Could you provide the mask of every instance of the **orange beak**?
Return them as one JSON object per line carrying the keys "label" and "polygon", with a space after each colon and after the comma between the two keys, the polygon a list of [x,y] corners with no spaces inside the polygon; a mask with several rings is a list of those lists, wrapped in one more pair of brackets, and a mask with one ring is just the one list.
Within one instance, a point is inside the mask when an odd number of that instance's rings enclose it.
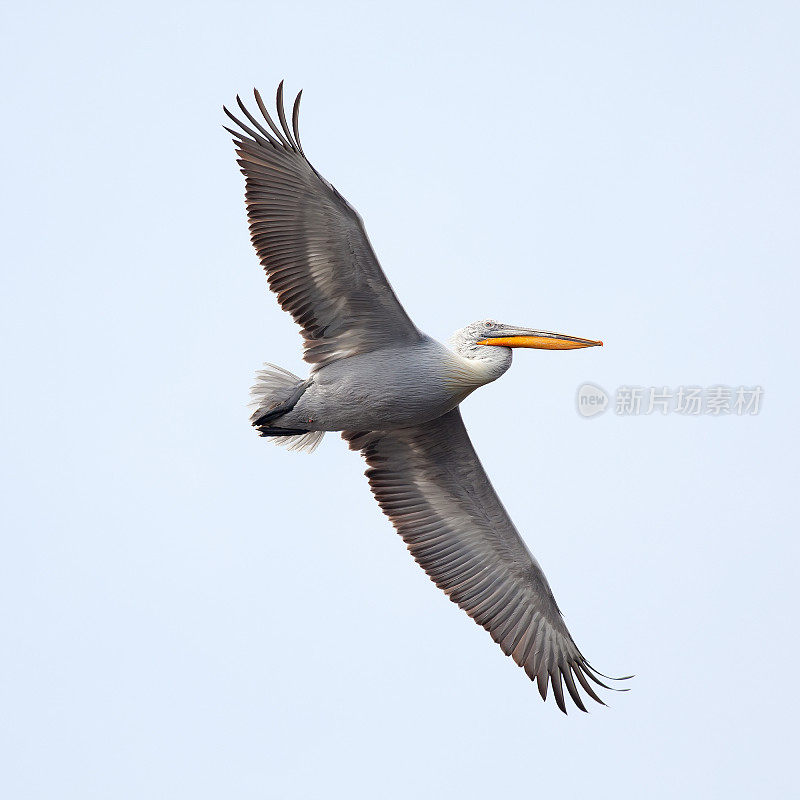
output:
{"label": "orange beak", "polygon": [[510,347],[530,348],[552,350],[569,350],[597,346],[603,346],[603,341],[589,340],[550,332],[538,331],[533,335],[509,336],[479,340],[476,344]]}

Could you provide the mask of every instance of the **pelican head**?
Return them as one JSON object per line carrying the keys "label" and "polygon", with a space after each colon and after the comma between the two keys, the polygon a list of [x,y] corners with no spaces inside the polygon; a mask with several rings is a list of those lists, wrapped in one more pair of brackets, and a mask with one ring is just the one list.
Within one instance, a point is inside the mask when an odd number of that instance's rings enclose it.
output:
{"label": "pelican head", "polygon": [[[488,356],[487,350],[498,348],[529,348],[551,350],[570,350],[603,345],[603,341],[589,340],[569,335],[502,323],[492,320],[485,320],[469,324],[455,333],[450,341],[451,347],[463,357],[483,359]],[[512,355],[507,351],[507,358]]]}

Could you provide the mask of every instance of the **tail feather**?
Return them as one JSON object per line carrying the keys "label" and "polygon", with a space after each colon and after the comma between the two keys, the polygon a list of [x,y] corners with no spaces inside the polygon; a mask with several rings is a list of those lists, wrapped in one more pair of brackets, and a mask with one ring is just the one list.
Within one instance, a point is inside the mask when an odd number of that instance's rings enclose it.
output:
{"label": "tail feather", "polygon": [[[264,368],[256,373],[257,381],[251,389],[251,401],[248,405],[254,409],[250,418],[251,423],[258,431],[260,436],[272,438],[273,442],[293,451],[313,452],[324,436],[324,431],[309,431],[295,428],[279,427],[279,418],[292,409],[307,387],[306,382],[290,372],[273,364],[265,363]],[[276,426],[271,425],[272,420],[278,422]]]}
{"label": "tail feather", "polygon": [[300,434],[295,434],[291,435],[285,434],[272,434],[268,431],[260,434],[261,436],[271,437],[272,442],[280,446],[284,446],[290,451],[302,451],[308,453],[312,453],[318,446],[324,437],[325,431],[311,431]]}

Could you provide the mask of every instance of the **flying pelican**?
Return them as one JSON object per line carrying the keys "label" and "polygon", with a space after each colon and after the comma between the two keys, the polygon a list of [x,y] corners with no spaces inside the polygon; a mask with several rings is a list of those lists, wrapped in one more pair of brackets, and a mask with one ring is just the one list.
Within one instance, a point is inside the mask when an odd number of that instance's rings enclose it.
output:
{"label": "flying pelican", "polygon": [[294,101],[291,126],[287,123],[281,81],[276,97],[278,125],[271,117],[257,89],[253,92],[262,120],[252,114],[237,95],[237,105],[250,125],[223,109],[240,130],[225,128],[233,136],[239,165],[246,179],[246,203],[252,242],[281,305],[302,328],[305,360],[313,366],[307,380],[267,363],[252,391],[252,424],[261,435],[295,450],[313,451],[327,431],[340,431],[352,450],[362,451],[372,492],[416,560],[439,587],[489,634],[537,684],[543,700],[551,683],[558,708],[567,713],[562,681],[578,709],[586,711],[575,680],[594,701],[604,704],[589,682],[608,688],[578,649],[566,626],[543,571],[522,540],[486,476],[465,429],[458,406],[474,390],[499,378],[511,365],[513,347],[565,350],[597,346],[603,342],[486,320],[470,324],[455,333],[446,346],[419,331],[399,303],[380,266],[358,213],[306,159],[297,129],[301,91]]}

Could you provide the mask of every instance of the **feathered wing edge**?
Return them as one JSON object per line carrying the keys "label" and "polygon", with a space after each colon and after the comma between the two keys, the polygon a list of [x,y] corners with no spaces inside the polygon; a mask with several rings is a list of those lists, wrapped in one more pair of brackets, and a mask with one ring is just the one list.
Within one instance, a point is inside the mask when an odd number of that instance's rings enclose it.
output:
{"label": "feathered wing edge", "polygon": [[274,122],[258,89],[254,87],[253,94],[259,109],[270,129],[266,130],[261,123],[246,107],[238,93],[236,97],[237,105],[246,118],[257,130],[252,129],[238,118],[223,104],[223,110],[227,117],[243,130],[239,131],[223,125],[223,129],[233,137],[237,147],[241,147],[243,138],[242,131],[246,132],[255,142],[262,146],[267,146],[293,153],[300,157],[322,183],[356,218],[362,224],[361,218],[357,211],[341,194],[314,166],[308,158],[302,147],[299,130],[299,120],[300,106],[303,90],[299,90],[292,105],[291,128],[286,117],[284,98],[284,80],[281,80],[276,91],[276,109],[280,127]]}
{"label": "feathered wing edge", "polygon": [[[299,110],[302,93],[302,89],[298,93],[293,104],[292,121],[292,128],[290,129],[285,116],[283,89],[284,81],[280,81],[277,91],[276,103],[281,129],[276,125],[268,111],[259,91],[254,88],[254,95],[259,109],[272,132],[266,130],[258,119],[251,114],[242,101],[239,95],[235,96],[238,107],[258,132],[249,127],[236,117],[223,105],[223,111],[230,119],[256,141],[263,146],[267,144],[277,148],[283,148],[302,155],[306,162],[311,166],[300,144],[299,127]],[[241,139],[241,132],[227,127],[223,126],[235,139]]]}

